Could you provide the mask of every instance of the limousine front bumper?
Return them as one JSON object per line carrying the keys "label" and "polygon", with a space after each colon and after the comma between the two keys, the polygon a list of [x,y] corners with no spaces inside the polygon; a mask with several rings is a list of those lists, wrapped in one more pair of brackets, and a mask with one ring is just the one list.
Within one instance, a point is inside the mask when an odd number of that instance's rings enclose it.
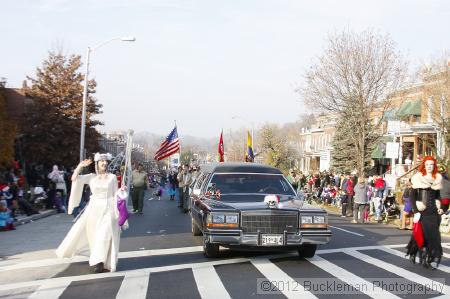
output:
{"label": "limousine front bumper", "polygon": [[246,234],[241,230],[226,231],[222,230],[210,230],[204,232],[205,238],[207,238],[208,242],[218,244],[226,247],[229,246],[235,246],[270,247],[295,246],[299,246],[303,244],[315,244],[320,245],[329,243],[331,239],[332,233],[329,229],[324,229],[322,230],[302,230],[295,233],[269,234],[270,235],[276,235],[281,236],[282,244],[272,245],[267,245],[263,244],[263,236],[266,235],[261,233],[253,234]]}

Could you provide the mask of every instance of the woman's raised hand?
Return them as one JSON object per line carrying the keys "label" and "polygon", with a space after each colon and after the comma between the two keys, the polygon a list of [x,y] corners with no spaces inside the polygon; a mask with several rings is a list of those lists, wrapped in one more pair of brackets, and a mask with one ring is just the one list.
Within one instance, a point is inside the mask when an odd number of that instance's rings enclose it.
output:
{"label": "woman's raised hand", "polygon": [[92,160],[90,159],[86,159],[82,161],[81,161],[78,166],[81,167],[85,167],[89,166],[92,162]]}

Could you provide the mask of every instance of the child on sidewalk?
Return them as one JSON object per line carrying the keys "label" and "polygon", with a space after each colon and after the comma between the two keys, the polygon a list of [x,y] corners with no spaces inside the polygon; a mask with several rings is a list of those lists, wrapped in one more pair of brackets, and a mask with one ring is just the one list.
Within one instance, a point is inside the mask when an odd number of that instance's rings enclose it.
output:
{"label": "child on sidewalk", "polygon": [[0,200],[0,231],[3,231],[14,230],[13,218],[12,218],[10,210],[7,208],[7,204],[6,200]]}

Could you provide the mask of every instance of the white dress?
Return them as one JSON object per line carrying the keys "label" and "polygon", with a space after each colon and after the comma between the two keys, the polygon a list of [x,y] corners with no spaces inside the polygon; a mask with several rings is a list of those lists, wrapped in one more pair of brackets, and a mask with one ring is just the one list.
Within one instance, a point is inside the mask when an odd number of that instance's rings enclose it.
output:
{"label": "white dress", "polygon": [[120,228],[118,223],[119,213],[117,206],[117,198],[116,194],[118,187],[116,175],[108,174],[106,178],[102,178],[93,173],[87,175],[79,175],[75,181],[73,181],[71,195],[69,201],[68,213],[72,214],[74,207],[78,206],[80,202],[84,184],[89,184],[92,193],[89,203],[84,212],[72,227],[56,251],[56,255],[60,258],[70,258],[88,248],[90,252],[89,265],[93,266],[103,261],[104,267],[112,272],[116,270],[119,249],[120,237]]}

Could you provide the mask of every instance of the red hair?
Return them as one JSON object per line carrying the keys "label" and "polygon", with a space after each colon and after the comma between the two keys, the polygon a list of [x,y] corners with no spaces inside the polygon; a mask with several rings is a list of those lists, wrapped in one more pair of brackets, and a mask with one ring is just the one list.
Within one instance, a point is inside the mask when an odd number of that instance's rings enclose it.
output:
{"label": "red hair", "polygon": [[426,174],[425,163],[427,161],[433,161],[434,163],[434,165],[432,175],[433,178],[436,178],[436,175],[438,172],[437,162],[435,158],[431,156],[426,156],[422,161],[418,169],[422,174],[423,175],[425,176],[427,173]]}

